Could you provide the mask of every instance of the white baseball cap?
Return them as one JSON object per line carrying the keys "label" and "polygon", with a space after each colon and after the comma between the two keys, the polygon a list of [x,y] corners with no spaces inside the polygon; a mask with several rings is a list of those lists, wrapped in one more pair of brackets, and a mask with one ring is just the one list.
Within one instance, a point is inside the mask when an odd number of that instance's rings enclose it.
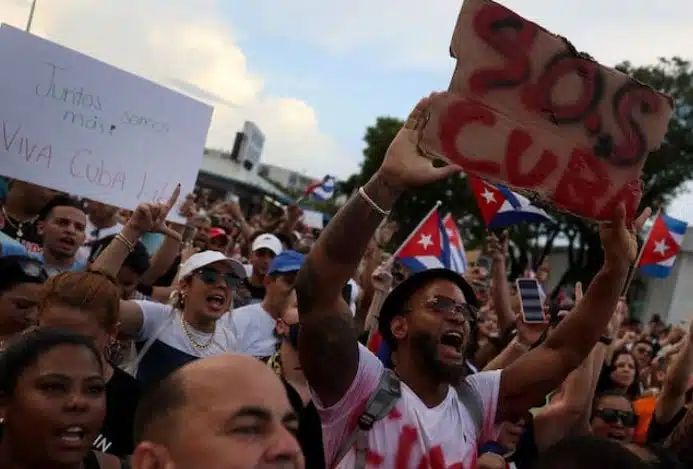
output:
{"label": "white baseball cap", "polygon": [[193,255],[184,263],[180,267],[178,277],[182,279],[191,275],[194,271],[211,264],[218,262],[224,262],[230,266],[233,274],[242,279],[247,278],[246,270],[241,263],[224,255],[222,252],[207,250]]}
{"label": "white baseball cap", "polygon": [[260,249],[268,249],[276,255],[282,254],[283,249],[283,245],[281,241],[275,236],[269,233],[265,233],[256,237],[252,244],[251,249],[254,252]]}

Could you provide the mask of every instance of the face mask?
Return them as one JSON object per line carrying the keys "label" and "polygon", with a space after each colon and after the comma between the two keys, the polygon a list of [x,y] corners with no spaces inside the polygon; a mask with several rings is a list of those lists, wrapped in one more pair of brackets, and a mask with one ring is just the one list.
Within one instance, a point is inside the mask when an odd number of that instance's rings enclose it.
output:
{"label": "face mask", "polygon": [[299,325],[297,322],[296,324],[290,325],[289,328],[288,340],[292,347],[296,348],[298,347]]}

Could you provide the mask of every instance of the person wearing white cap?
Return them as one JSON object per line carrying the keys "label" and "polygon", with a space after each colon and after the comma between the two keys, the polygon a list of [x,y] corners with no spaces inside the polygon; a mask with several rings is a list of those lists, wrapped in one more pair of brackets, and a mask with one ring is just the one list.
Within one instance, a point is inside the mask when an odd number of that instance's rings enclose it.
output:
{"label": "person wearing white cap", "polygon": [[[219,318],[229,311],[234,293],[247,275],[242,264],[216,251],[205,251],[192,256],[180,267],[177,286],[168,305],[150,301],[121,301],[119,318],[121,333],[134,338],[139,352],[134,365],[130,370],[145,387],[165,377],[180,366],[195,359],[235,350],[236,339],[231,331],[221,323],[217,324]],[[115,276],[131,248],[143,232],[159,232],[172,237],[180,236],[165,225],[165,218],[177,197],[173,197],[165,204],[140,204],[124,228],[94,262],[91,269]]]}
{"label": "person wearing white cap", "polygon": [[[282,242],[275,235],[268,233],[263,233],[256,236],[252,242],[249,257],[249,265],[246,266],[247,278],[243,281],[244,292],[248,298],[246,304],[253,304],[260,303],[264,298],[266,293],[265,284],[265,278],[272,260],[284,250]],[[242,304],[236,304],[236,306],[242,306]]]}

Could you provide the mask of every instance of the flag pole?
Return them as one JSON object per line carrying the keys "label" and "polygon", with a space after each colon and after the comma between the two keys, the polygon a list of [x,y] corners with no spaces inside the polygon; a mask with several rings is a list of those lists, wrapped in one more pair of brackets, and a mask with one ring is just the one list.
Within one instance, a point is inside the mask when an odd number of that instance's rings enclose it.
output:
{"label": "flag pole", "polygon": [[[638,254],[630,270],[628,275],[627,280],[621,293],[621,297],[625,297],[631,285],[638,267],[640,261],[643,255],[645,247],[649,239],[651,231],[643,242],[639,249]],[[655,222],[659,217],[661,213],[661,205],[655,215]]]}
{"label": "flag pole", "polygon": [[443,203],[439,200],[435,204],[431,210],[423,217],[416,227],[412,230],[408,236],[392,255],[388,261],[389,265],[393,263],[397,256],[412,238],[415,234],[421,227],[432,213],[438,209]]}

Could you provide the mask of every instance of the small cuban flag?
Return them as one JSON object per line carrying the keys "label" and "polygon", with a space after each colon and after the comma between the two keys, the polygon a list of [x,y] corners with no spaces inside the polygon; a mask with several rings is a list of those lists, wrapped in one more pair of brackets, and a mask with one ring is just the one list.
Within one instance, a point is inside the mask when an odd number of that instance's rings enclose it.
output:
{"label": "small cuban flag", "polygon": [[393,257],[414,273],[434,268],[450,268],[450,246],[449,239],[436,205],[424,218],[416,229],[410,235],[395,253]]}
{"label": "small cuban flag", "polygon": [[467,262],[465,249],[459,231],[451,214],[447,214],[443,219],[443,223],[448,237],[450,247],[449,251],[450,255],[450,262],[449,268],[459,274],[464,274],[467,268]]}
{"label": "small cuban flag", "polygon": [[316,199],[322,201],[329,200],[334,196],[336,183],[336,179],[332,176],[326,175],[322,181],[318,181],[310,185],[305,191],[305,196],[311,196]]}
{"label": "small cuban flag", "polygon": [[510,190],[504,186],[490,183],[482,179],[467,174],[470,186],[482,216],[488,228],[497,229],[524,222],[534,223],[547,222],[553,223],[553,219],[548,215],[546,211],[532,204],[530,200],[523,196]]}
{"label": "small cuban flag", "polygon": [[687,223],[660,213],[654,223],[642,248],[641,256],[638,265],[641,272],[649,276],[660,278],[665,278],[670,274],[678,254],[687,229]]}

